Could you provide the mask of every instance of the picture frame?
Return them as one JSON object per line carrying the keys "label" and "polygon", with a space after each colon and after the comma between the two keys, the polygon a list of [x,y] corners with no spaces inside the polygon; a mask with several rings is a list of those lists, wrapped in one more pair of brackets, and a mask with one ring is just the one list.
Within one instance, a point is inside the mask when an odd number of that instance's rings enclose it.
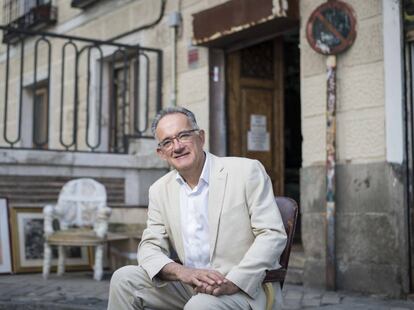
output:
{"label": "picture frame", "polygon": [[8,202],[6,198],[0,198],[0,273],[12,273],[11,251],[10,236],[10,232],[8,212]]}
{"label": "picture frame", "polygon": [[[43,264],[44,241],[43,226],[44,217],[42,212],[44,208],[30,207],[12,207],[10,211],[11,215],[10,217],[13,255],[13,270],[15,273],[30,272],[41,272]],[[65,247],[66,251],[65,270],[91,270],[88,247]],[[53,258],[52,261],[52,271],[56,271],[57,261],[57,247],[52,247]]]}

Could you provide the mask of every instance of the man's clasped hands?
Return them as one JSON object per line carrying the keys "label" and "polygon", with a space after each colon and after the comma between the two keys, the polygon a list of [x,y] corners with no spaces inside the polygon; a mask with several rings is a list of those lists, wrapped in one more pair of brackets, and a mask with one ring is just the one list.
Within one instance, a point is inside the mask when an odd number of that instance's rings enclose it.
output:
{"label": "man's clasped hands", "polygon": [[199,269],[186,267],[180,264],[174,263],[165,265],[163,275],[174,275],[173,277],[169,276],[163,277],[167,279],[180,281],[193,287],[195,292],[208,294],[216,296],[225,295],[231,295],[240,291],[239,287],[229,280],[225,278],[222,274],[217,271],[208,269]]}

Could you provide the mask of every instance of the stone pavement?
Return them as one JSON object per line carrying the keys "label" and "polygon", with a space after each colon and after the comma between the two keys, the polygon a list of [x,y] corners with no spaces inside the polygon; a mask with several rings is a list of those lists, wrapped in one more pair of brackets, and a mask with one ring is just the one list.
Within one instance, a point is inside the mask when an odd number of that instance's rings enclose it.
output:
{"label": "stone pavement", "polygon": [[[110,274],[106,274],[101,282],[93,281],[91,272],[70,272],[61,277],[52,274],[47,281],[43,280],[41,274],[7,275],[0,275],[0,310],[8,309],[19,310],[76,310],[97,310],[106,309],[109,285]],[[327,292],[322,290],[308,289],[302,286],[288,284],[283,288],[284,300],[284,309],[309,309],[340,310],[344,309],[361,310],[401,310],[414,309],[414,301],[384,299],[379,296],[366,296],[359,294],[344,292]]]}

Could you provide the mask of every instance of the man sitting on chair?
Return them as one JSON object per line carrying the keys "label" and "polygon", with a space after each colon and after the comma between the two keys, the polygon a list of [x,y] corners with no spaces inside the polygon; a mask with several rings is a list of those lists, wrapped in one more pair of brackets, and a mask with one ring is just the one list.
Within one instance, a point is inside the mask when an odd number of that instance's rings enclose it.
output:
{"label": "man sitting on chair", "polygon": [[[150,187],[147,227],[143,233],[142,240],[138,248],[138,266],[126,266],[116,270],[111,280],[108,310],[129,309],[261,309],[265,309],[266,299],[262,284],[266,270],[278,268],[280,256],[286,244],[286,235],[281,216],[275,201],[271,182],[262,165],[256,160],[233,157],[217,157],[203,150],[206,135],[197,125],[194,114],[186,109],[177,107],[164,109],[156,117],[152,125],[152,131],[158,142],[157,154],[176,169],[159,179]],[[170,256],[172,250],[176,252],[181,263],[175,262]]]}

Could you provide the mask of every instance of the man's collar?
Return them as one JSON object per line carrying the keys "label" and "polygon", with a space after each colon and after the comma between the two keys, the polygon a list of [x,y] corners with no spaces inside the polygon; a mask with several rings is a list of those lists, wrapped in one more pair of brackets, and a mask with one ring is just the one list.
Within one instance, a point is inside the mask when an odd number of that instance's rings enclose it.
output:
{"label": "man's collar", "polygon": [[210,155],[208,152],[204,152],[205,154],[205,160],[202,172],[200,176],[200,179],[204,180],[207,184],[209,183],[210,173],[210,161],[211,163]]}

